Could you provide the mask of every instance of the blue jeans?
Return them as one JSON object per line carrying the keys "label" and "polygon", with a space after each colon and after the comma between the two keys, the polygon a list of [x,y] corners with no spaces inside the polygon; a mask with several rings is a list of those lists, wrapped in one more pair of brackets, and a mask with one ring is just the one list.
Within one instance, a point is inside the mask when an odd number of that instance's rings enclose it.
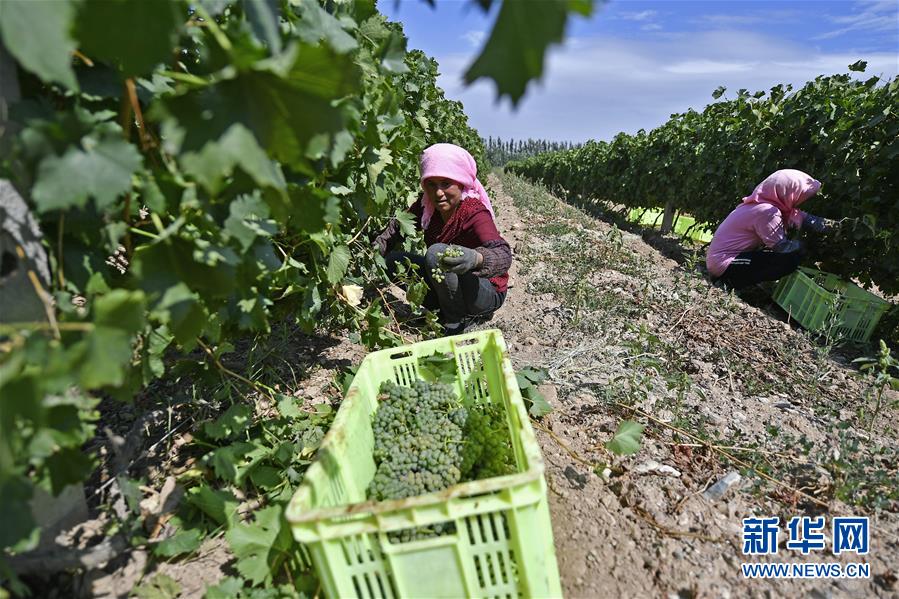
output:
{"label": "blue jeans", "polygon": [[460,275],[450,272],[445,272],[443,281],[436,282],[431,275],[432,270],[438,268],[438,254],[446,250],[448,244],[436,243],[429,247],[425,255],[406,252],[390,252],[384,257],[390,276],[396,273],[396,263],[407,260],[418,266],[418,271],[431,289],[423,304],[430,309],[439,308],[441,316],[440,320],[448,329],[460,325],[466,317],[477,316],[485,316],[493,313],[503,304],[506,294],[498,292],[489,279],[476,276],[470,272]]}

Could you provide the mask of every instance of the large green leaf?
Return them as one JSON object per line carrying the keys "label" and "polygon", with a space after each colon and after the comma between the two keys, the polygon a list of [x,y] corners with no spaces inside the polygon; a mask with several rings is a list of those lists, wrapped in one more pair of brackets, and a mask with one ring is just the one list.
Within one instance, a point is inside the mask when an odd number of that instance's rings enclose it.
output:
{"label": "large green leaf", "polygon": [[78,371],[80,384],[84,389],[95,389],[106,385],[115,386],[121,385],[125,380],[125,373],[124,366],[130,359],[132,351],[132,335],[119,328],[104,325],[95,327],[77,346],[81,354],[81,358]]}
{"label": "large green leaf", "polygon": [[243,0],[244,11],[256,37],[267,45],[272,53],[279,53],[282,48],[279,30],[280,9],[279,0]]}
{"label": "large green leaf", "polygon": [[239,72],[232,77],[169,99],[164,105],[184,130],[183,148],[188,151],[198,151],[210,141],[218,140],[236,123],[240,123],[253,133],[269,154],[281,162],[308,171],[307,150],[311,147],[329,147],[334,141],[334,136],[345,128],[343,110],[332,102],[357,92],[360,82],[357,68],[349,55],[338,55],[327,47],[295,44],[281,57],[256,64],[253,69]]}
{"label": "large green leaf", "polygon": [[94,322],[99,325],[122,329],[133,333],[138,331],[144,326],[145,304],[145,297],[142,291],[128,291],[124,289],[116,289],[105,295],[96,299],[94,307],[95,314]]}
{"label": "large green leaf", "polygon": [[236,287],[235,266],[239,261],[231,249],[210,246],[201,247],[194,241],[171,237],[149,245],[143,246],[135,251],[131,270],[142,288],[149,293],[162,294],[181,283],[186,284],[191,290],[214,297],[222,297],[228,295]]}
{"label": "large green leaf", "polygon": [[635,453],[640,450],[640,442],[644,426],[634,421],[626,420],[620,423],[618,429],[611,440],[606,443],[606,448],[613,453],[620,455],[627,455]]}
{"label": "large green leaf", "polygon": [[28,503],[32,496],[32,488],[27,478],[3,476],[0,480],[0,547],[9,547],[22,543],[22,549],[28,548],[36,542],[39,531],[34,520]]}
{"label": "large green leaf", "polygon": [[204,427],[205,433],[214,440],[220,440],[228,438],[232,438],[246,430],[252,423],[252,418],[253,414],[252,410],[248,405],[240,403],[234,403],[227,411],[214,421],[206,423]]}
{"label": "large green leaf", "polygon": [[51,155],[42,161],[39,168],[37,182],[32,190],[32,196],[40,212],[73,207],[84,207],[90,197],[94,198],[97,207],[101,209],[113,203],[117,197],[130,189],[133,173],[142,166],[142,158],[136,148],[119,137],[97,141],[92,136],[81,139],[80,147],[72,146],[61,156]]}
{"label": "large green leaf", "polygon": [[79,483],[90,473],[94,465],[90,455],[85,453],[80,447],[74,447],[59,450],[49,457],[45,462],[49,473],[52,493],[57,496],[67,485]]}
{"label": "large green leaf", "polygon": [[246,173],[260,186],[284,189],[286,184],[282,173],[278,165],[270,160],[253,135],[246,127],[240,124],[235,124],[227,130],[219,140],[208,142],[199,152],[186,152],[181,159],[186,173],[193,176],[213,195],[218,194],[224,186],[224,182],[231,174],[235,166],[239,166]]}
{"label": "large green leaf", "polygon": [[241,196],[232,201],[230,207],[230,215],[225,221],[224,229],[232,237],[238,241],[245,250],[252,246],[258,237],[269,237],[277,233],[277,223],[269,217],[269,208],[258,195]]}
{"label": "large green leaf", "polygon": [[199,547],[203,538],[203,532],[198,529],[191,529],[189,530],[182,530],[153,546],[153,555],[161,557],[172,557],[196,551]]}
{"label": "large green leaf", "polygon": [[90,57],[114,64],[126,77],[147,74],[158,64],[171,62],[174,53],[178,29],[186,19],[187,13],[185,4],[179,0],[83,0],[77,16],[77,35],[82,51]]}
{"label": "large green leaf", "polygon": [[6,48],[24,68],[36,74],[44,80],[60,83],[72,89],[77,89],[78,85],[71,64],[76,44],[70,33],[74,11],[74,2],[67,0],[59,0],[55,2],[27,0],[5,0],[0,3],[0,36]]}
{"label": "large green leaf", "polygon": [[329,257],[327,272],[328,281],[333,284],[337,284],[343,279],[349,264],[351,256],[349,248],[344,245],[333,247],[333,249]]}
{"label": "large green leaf", "polygon": [[323,9],[318,2],[302,2],[299,7],[303,19],[297,25],[297,33],[302,40],[314,45],[324,38],[333,49],[340,53],[345,53],[357,48],[358,44],[355,39],[342,28],[340,21]]}
{"label": "large green leaf", "polygon": [[230,527],[240,520],[237,513],[239,502],[232,493],[222,490],[216,490],[206,485],[190,490],[187,498],[188,502],[198,508],[218,524]]}
{"label": "large green leaf", "polygon": [[514,106],[524,95],[528,81],[542,77],[546,50],[551,44],[562,43],[569,11],[575,10],[582,14],[589,14],[592,8],[592,1],[551,0],[529,1],[513,0],[504,0],[489,38],[480,54],[464,75],[465,83],[471,83],[482,77],[495,80],[498,97],[508,96]]}
{"label": "large green leaf", "polygon": [[191,346],[203,329],[205,320],[203,307],[198,297],[183,281],[165,289],[160,300],[153,309],[153,316],[168,327],[177,342],[183,346]]}
{"label": "large green leaf", "polygon": [[238,524],[225,534],[233,553],[238,559],[236,567],[241,574],[256,585],[271,580],[272,572],[277,572],[279,564],[288,556],[292,543],[289,527],[283,517],[283,507],[273,506],[258,511],[253,522],[246,524]]}
{"label": "large green leaf", "polygon": [[340,220],[340,202],[338,198],[324,191],[306,186],[290,185],[289,190],[292,225],[309,234],[314,234],[322,232],[328,224],[337,224]]}

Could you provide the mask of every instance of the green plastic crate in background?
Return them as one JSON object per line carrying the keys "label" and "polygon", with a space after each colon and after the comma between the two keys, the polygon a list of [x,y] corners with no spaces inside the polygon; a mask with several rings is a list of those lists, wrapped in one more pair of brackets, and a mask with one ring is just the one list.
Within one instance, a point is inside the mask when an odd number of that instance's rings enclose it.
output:
{"label": "green plastic crate in background", "polygon": [[[649,227],[658,226],[662,223],[663,214],[663,210],[647,210],[636,208],[628,212],[628,220],[635,223]],[[694,218],[688,215],[681,214],[677,217],[674,228],[674,233],[680,235],[684,235],[696,222]],[[701,243],[707,243],[712,241],[712,233],[704,229],[700,229],[694,228],[690,233],[690,238]],[[642,219],[638,218],[642,215]]]}
{"label": "green plastic crate in background", "polygon": [[835,333],[841,337],[864,343],[869,340],[882,315],[889,309],[890,303],[849,282],[843,281],[835,275],[810,268],[800,267],[797,271],[779,281],[773,292],[773,298],[791,317],[808,330],[815,331],[821,329],[832,317],[835,321]]}
{"label": "green plastic crate in background", "polygon": [[[374,352],[364,358],[317,456],[285,512],[296,540],[308,550],[327,597],[431,597],[560,597],[561,591],[547,501],[543,460],[520,393],[503,338],[498,330],[487,330]],[[471,401],[500,403],[505,407],[518,471],[510,475],[462,483],[439,492],[405,499],[380,502],[366,501],[366,489],[376,470],[373,458],[372,414],[376,411],[380,384],[387,380],[408,385],[418,378],[418,360],[437,351],[454,355],[458,372],[455,392]],[[388,539],[388,532],[436,524],[453,523],[455,531],[442,536],[403,543]]]}

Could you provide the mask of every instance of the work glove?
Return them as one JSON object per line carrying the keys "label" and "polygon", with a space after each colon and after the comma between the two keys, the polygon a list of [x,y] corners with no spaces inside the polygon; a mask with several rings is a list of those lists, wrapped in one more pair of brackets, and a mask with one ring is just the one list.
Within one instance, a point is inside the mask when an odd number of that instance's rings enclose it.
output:
{"label": "work glove", "polygon": [[834,228],[835,224],[835,221],[807,213],[802,223],[802,227],[806,228],[818,233],[822,233]]}
{"label": "work glove", "polygon": [[444,255],[441,259],[441,265],[443,270],[460,275],[470,271],[476,268],[478,264],[479,253],[475,250],[469,248],[458,246],[451,246],[461,251],[461,255],[457,256],[450,256]]}

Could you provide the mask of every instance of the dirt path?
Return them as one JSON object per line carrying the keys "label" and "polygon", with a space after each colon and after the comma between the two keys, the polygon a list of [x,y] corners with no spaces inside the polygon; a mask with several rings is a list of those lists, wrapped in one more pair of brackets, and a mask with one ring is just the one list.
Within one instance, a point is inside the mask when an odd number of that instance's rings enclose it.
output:
{"label": "dirt path", "polygon": [[[805,333],[713,287],[699,275],[663,256],[637,236],[591,218],[513,177],[490,177],[500,227],[516,251],[508,300],[489,325],[503,329],[516,366],[546,366],[554,379],[556,411],[543,421],[551,433],[537,430],[546,461],[556,550],[565,592],[568,597],[741,597],[745,596],[850,597],[897,597],[896,562],[899,555],[896,436],[896,412],[881,414],[868,434],[863,385],[853,376],[846,357],[811,342]],[[867,515],[871,516],[871,554],[863,557],[814,551],[808,556],[785,548],[787,520],[794,516],[825,514],[829,541],[832,516]],[[740,573],[740,562],[869,562],[872,578],[865,580],[745,580]],[[742,556],[742,517],[780,516],[782,529],[778,556]],[[638,453],[621,459],[603,449],[622,419],[648,420],[621,406],[634,406],[654,416]],[[745,474],[719,500],[705,498],[702,493],[731,471]],[[744,473],[750,464],[790,486],[784,487]],[[703,444],[723,445],[742,465]],[[672,426],[694,435],[674,434]]]}

